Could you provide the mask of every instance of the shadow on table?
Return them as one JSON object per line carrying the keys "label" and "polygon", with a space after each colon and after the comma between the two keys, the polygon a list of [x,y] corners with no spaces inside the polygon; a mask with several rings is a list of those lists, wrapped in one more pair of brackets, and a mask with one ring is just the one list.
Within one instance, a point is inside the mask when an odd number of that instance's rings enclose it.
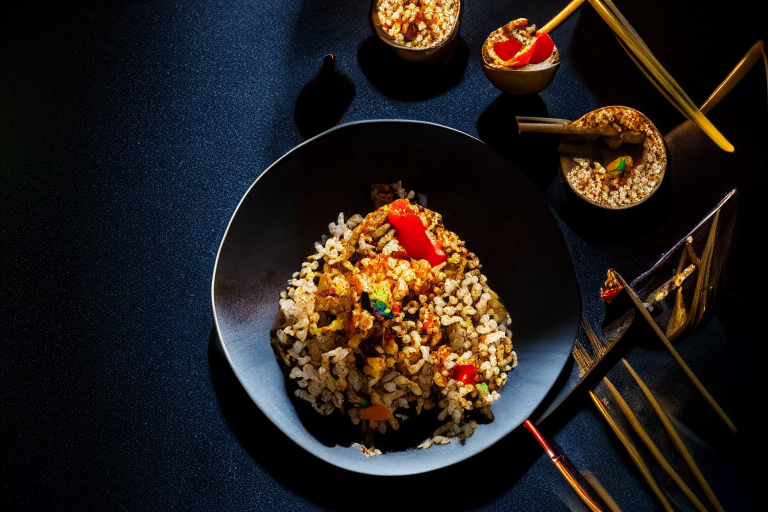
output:
{"label": "shadow on table", "polygon": [[585,201],[570,188],[562,174],[558,172],[556,177],[547,193],[550,203],[563,221],[587,243],[612,243],[636,240],[656,231],[672,214],[672,203],[670,179],[666,176],[652,197],[640,204],[624,210],[610,210],[597,207]]}
{"label": "shadow on table", "polygon": [[337,58],[332,54],[328,54],[324,58],[318,72],[302,89],[296,99],[294,111],[294,121],[298,132],[305,141],[339,124],[344,116],[354,98],[356,91],[354,84],[348,76],[337,69]]}
{"label": "shadow on table", "polygon": [[[240,384],[220,350],[215,326],[211,332],[208,352],[212,383],[225,419],[239,441],[255,462],[294,493],[322,506],[340,510],[376,509],[377,500],[385,499],[388,492],[396,493],[397,501],[412,509],[434,507],[441,501],[434,493],[424,491],[439,489],[442,495],[448,482],[458,482],[468,492],[450,492],[451,509],[472,509],[496,500],[518,482],[542,455],[541,449],[524,428],[518,428],[489,449],[463,462],[425,474],[396,477],[378,477],[351,472],[324,462],[303,449],[282,433],[257,407]],[[329,492],[329,481],[343,489],[343,501],[337,492]],[[279,456],[275,456],[275,447],[279,447]]]}
{"label": "shadow on table", "polygon": [[407,61],[399,57],[385,44],[375,36],[370,36],[360,44],[357,55],[360,68],[371,83],[384,95],[394,100],[403,101],[419,101],[435,97],[459,84],[466,69],[469,57],[469,47],[466,41],[459,35],[455,53],[449,62],[443,66],[421,64]]}
{"label": "shadow on table", "polygon": [[558,140],[556,136],[536,133],[519,133],[515,116],[549,117],[547,106],[541,97],[537,94],[519,96],[502,92],[480,115],[476,124],[480,140],[497,150],[525,172],[543,193],[557,174],[558,163],[557,150]]}

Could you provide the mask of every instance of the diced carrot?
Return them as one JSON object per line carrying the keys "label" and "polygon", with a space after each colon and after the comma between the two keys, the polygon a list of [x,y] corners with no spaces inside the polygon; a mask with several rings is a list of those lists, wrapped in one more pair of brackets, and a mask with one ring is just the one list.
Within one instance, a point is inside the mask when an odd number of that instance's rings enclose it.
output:
{"label": "diced carrot", "polygon": [[390,418],[391,412],[387,406],[381,405],[372,405],[372,406],[359,410],[359,415],[360,419],[367,420],[380,421],[384,421]]}

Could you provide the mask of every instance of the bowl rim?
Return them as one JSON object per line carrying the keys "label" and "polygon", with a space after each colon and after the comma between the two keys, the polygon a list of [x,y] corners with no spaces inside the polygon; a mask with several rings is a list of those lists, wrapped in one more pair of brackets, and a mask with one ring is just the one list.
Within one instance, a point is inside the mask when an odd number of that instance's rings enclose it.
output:
{"label": "bowl rim", "polygon": [[[557,62],[553,63],[549,66],[538,69],[527,69],[505,68],[500,68],[489,65],[483,57],[482,46],[480,53],[480,58],[483,68],[493,71],[503,72],[526,73],[535,73],[548,72],[553,69],[558,69],[562,62],[560,57],[560,53],[556,45],[555,46],[553,52],[557,52],[558,58]],[[483,44],[484,45],[488,38],[487,37]]]}
{"label": "bowl rim", "polygon": [[560,60],[547,67],[542,68],[538,69],[504,69],[495,67],[488,65],[485,61],[481,55],[481,60],[483,68],[492,71],[497,71],[501,73],[511,72],[524,74],[533,73],[551,72],[551,70],[557,69],[561,65],[562,61]]}

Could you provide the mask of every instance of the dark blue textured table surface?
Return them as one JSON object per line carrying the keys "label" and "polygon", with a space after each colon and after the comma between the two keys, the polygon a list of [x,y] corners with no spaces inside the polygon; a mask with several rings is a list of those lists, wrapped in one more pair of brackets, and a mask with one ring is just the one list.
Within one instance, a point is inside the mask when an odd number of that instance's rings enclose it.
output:
{"label": "dark blue textured table surface", "polygon": [[[334,54],[341,99],[350,103],[341,122],[377,119],[410,119],[438,123],[480,138],[530,174],[552,207],[575,263],[586,319],[600,326],[605,309],[598,292],[611,266],[630,280],[649,268],[732,188],[740,191],[734,240],[715,310],[697,332],[675,345],[740,428],[737,438],[705,425],[699,450],[703,468],[726,510],[766,510],[762,472],[751,469],[750,461],[764,461],[766,335],[762,325],[766,284],[763,252],[768,132],[765,73],[760,63],[708,117],[737,148],[725,154],[680,115],[642,75],[588,3],[551,33],[564,61],[553,83],[539,95],[516,97],[500,93],[483,77],[479,54],[489,32],[518,16],[542,26],[565,5],[565,1],[467,1],[457,53],[445,69],[427,70],[400,63],[372,37],[365,0],[327,1],[37,3],[2,15],[0,67],[0,195],[2,334],[0,409],[0,501],[6,510],[159,510],[375,510],[387,508],[466,510],[582,510],[586,509],[528,433],[518,429],[488,451],[454,466],[416,477],[377,478],[350,473],[321,462],[292,443],[255,408],[215,347],[210,290],[216,251],[238,201],[263,170],[303,140],[297,97],[320,71],[325,55]],[[667,137],[671,161],[659,200],[641,216],[606,217],[573,200],[559,175],[550,139],[514,133],[514,114],[574,119],[596,108],[618,103],[644,112]],[[755,42],[766,37],[766,24],[754,2],[618,1],[617,5],[696,104],[701,104]],[[655,510],[661,507],[584,392],[579,394],[540,426],[579,467],[593,472],[623,510]],[[662,349],[651,343],[634,345],[627,356],[639,365],[662,359],[655,379],[663,385],[681,381]],[[693,425],[718,421],[703,403],[686,412]]]}

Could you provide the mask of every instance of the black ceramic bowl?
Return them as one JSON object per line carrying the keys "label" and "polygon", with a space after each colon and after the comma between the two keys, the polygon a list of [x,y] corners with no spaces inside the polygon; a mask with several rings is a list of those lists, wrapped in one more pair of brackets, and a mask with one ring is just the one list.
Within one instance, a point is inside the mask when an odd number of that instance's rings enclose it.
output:
{"label": "black ceramic bowl", "polygon": [[388,46],[400,57],[405,60],[412,62],[428,64],[441,65],[446,64],[451,58],[455,52],[457,45],[461,19],[464,10],[463,1],[459,1],[459,11],[456,22],[450,34],[442,41],[436,45],[425,48],[411,48],[400,45],[394,42],[386,33],[379,20],[377,6],[380,0],[372,0],[369,16],[372,28],[377,37]]}
{"label": "black ceramic bowl", "polygon": [[[305,142],[282,157],[258,177],[237,206],[219,248],[212,282],[213,315],[224,353],[241,384],[263,413],[293,441],[326,462],[357,472],[378,475],[399,475],[421,473],[459,462],[493,445],[527,419],[552,387],[570,355],[580,318],[580,298],[572,264],[559,228],[543,196],[527,176],[496,151],[473,137],[443,126],[412,121],[373,121],[341,125]],[[429,436],[418,429],[420,417],[414,415],[395,433],[400,447],[370,458],[349,444],[357,440],[354,436],[344,437],[352,424],[337,412],[325,418],[316,413],[305,402],[295,403],[270,347],[269,330],[278,311],[279,294],[303,262],[340,212],[367,214],[373,210],[369,187],[376,183],[392,183],[401,179],[404,186],[426,196],[427,207],[442,214],[446,228],[456,232],[479,257],[490,285],[503,299],[512,316],[513,344],[520,360],[493,406],[495,421],[479,427],[464,444],[453,443],[418,451],[415,446]]]}

